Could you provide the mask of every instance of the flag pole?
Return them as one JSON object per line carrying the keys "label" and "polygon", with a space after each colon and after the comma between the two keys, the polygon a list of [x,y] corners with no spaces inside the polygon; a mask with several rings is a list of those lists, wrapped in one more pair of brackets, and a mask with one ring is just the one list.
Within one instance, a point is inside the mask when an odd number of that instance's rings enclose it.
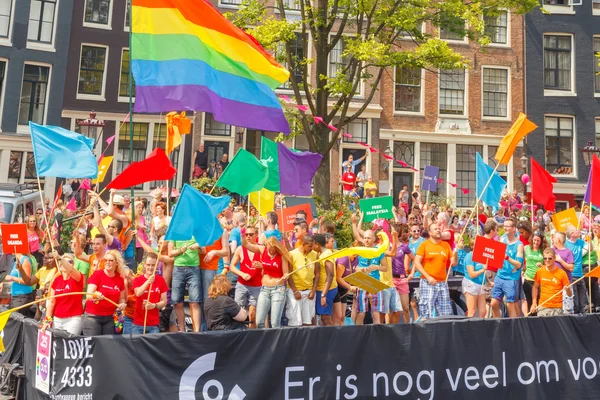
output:
{"label": "flag pole", "polygon": [[45,205],[43,196],[42,191],[40,179],[36,168],[36,175],[39,193],[42,207],[44,208],[44,212],[42,213],[45,225],[46,225],[46,233],[50,242],[50,247],[51,245],[52,252],[54,252],[54,246],[52,240],[51,234],[50,234],[48,218],[46,214]]}
{"label": "flag pole", "polygon": [[[478,197],[475,203],[473,210],[474,213],[477,213],[477,208],[478,206],[480,201],[491,182],[495,173],[496,173],[498,169],[501,164],[499,161],[496,166],[488,179],[488,180],[481,193]],[[465,225],[460,235],[462,237],[464,234],[468,226],[468,223],[465,223]],[[475,232],[478,232],[477,228]]]}
{"label": "flag pole", "polygon": [[[592,241],[590,233],[591,233],[592,217],[592,196],[590,195],[589,216],[589,226],[588,228],[590,232],[588,232],[588,241],[589,239],[588,246],[588,271],[592,270],[591,269],[591,265],[590,252],[594,250],[592,250]],[[588,277],[588,296],[590,315],[592,312],[592,298],[591,294],[592,292],[591,277]],[[594,192],[592,190],[593,178],[590,181],[590,194]],[[593,172],[593,163],[590,169],[590,174],[594,173]]]}

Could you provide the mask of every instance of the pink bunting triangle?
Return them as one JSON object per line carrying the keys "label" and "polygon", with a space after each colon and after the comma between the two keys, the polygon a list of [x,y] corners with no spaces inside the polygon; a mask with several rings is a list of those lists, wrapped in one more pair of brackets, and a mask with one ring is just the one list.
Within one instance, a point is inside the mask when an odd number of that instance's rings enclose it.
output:
{"label": "pink bunting triangle", "polygon": [[339,130],[334,126],[332,125],[327,125],[327,126],[331,131],[336,132]]}
{"label": "pink bunting triangle", "polygon": [[281,95],[279,96],[284,102],[289,103],[291,102],[291,100],[288,96],[284,95]]}
{"label": "pink bunting triangle", "polygon": [[454,188],[458,187],[457,186],[457,184],[453,183],[448,183]]}
{"label": "pink bunting triangle", "polygon": [[437,181],[438,185],[439,184],[443,183],[443,179],[438,178]]}
{"label": "pink bunting triangle", "polygon": [[318,116],[313,116],[313,121],[314,119],[315,124],[323,123],[323,118]]}
{"label": "pink bunting triangle", "polygon": [[384,154],[381,155],[388,160],[393,160],[395,159],[391,156]]}
{"label": "pink bunting triangle", "polygon": [[369,148],[370,152],[372,153],[376,153],[379,151],[375,149],[376,148],[370,147]]}
{"label": "pink bunting triangle", "polygon": [[115,137],[115,135],[112,135],[112,136],[106,139],[107,146],[111,146],[109,145],[114,141]]}
{"label": "pink bunting triangle", "polygon": [[462,192],[466,195],[467,194],[469,194],[470,190],[467,188],[461,188]]}
{"label": "pink bunting triangle", "polygon": [[401,160],[397,160],[397,163],[401,165],[401,166],[405,168],[408,167],[408,164],[405,162]]}
{"label": "pink bunting triangle", "polygon": [[66,207],[67,210],[76,211],[76,205],[75,196],[74,198],[73,196]]}
{"label": "pink bunting triangle", "polygon": [[296,105],[296,106],[300,111],[305,112],[309,109],[308,108],[307,106],[300,105]]}
{"label": "pink bunting triangle", "polygon": [[79,189],[82,190],[91,190],[91,181],[88,177],[88,179],[85,179],[81,184]]}
{"label": "pink bunting triangle", "polygon": [[352,139],[352,135],[344,133],[342,133],[342,137],[343,136],[347,138]]}
{"label": "pink bunting triangle", "polygon": [[414,167],[411,167],[411,171],[412,170],[416,172],[420,172],[418,171],[420,170]]}

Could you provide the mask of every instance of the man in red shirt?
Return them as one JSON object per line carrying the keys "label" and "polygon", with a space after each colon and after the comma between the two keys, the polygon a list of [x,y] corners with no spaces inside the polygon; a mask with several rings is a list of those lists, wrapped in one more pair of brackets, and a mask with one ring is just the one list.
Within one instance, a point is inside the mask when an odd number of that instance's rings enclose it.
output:
{"label": "man in red shirt", "polygon": [[343,192],[344,196],[349,196],[352,191],[353,188],[356,181],[356,176],[352,171],[352,167],[347,165],[346,168],[346,172],[344,173],[340,182],[343,186]]}
{"label": "man in red shirt", "polygon": [[[163,308],[167,305],[167,294],[168,288],[166,283],[162,276],[154,274],[158,256],[154,253],[148,253],[147,257],[144,264],[144,274],[134,279],[133,283],[133,287],[136,298],[136,304],[132,329],[132,334],[142,334],[144,327],[144,320],[147,309],[146,324],[146,333],[160,333],[159,323],[160,324],[159,310]],[[149,289],[151,293],[148,301],[148,295]]]}

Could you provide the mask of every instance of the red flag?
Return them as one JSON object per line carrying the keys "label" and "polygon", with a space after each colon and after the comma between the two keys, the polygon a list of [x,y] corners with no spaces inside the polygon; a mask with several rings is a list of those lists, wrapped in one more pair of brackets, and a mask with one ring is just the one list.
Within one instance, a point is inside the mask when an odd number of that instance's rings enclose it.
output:
{"label": "red flag", "polygon": [[123,189],[138,185],[146,182],[160,180],[170,180],[177,172],[166,155],[163,149],[157,147],[145,160],[131,163],[128,167],[111,182],[107,185],[107,189]]}
{"label": "red flag", "polygon": [[81,184],[79,188],[81,190],[91,190],[91,179],[87,178],[89,179],[85,179]]}
{"label": "red flag", "polygon": [[597,188],[600,188],[600,159],[595,155],[593,155],[593,158],[587,184],[586,192],[584,196],[584,202],[591,204],[597,207],[600,207],[600,190]]}
{"label": "red flag", "polygon": [[531,183],[532,187],[531,191],[534,202],[543,205],[546,210],[555,211],[555,206],[556,197],[553,193],[553,183],[557,183],[557,180],[537,162],[531,157]]}
{"label": "red flag", "polygon": [[62,186],[61,184],[59,187],[54,201],[52,210],[54,210],[56,207],[59,200],[61,199],[63,191]]}

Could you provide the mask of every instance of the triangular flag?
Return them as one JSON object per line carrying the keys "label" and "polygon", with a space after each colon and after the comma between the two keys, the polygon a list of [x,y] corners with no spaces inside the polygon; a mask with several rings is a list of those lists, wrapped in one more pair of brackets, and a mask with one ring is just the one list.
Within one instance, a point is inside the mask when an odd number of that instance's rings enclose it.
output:
{"label": "triangular flag", "polygon": [[67,210],[76,211],[76,201],[74,195],[69,202],[66,207]]}
{"label": "triangular flag", "polygon": [[281,143],[278,143],[279,172],[280,182],[280,192],[287,195],[304,196],[312,196],[311,184],[314,176],[323,158],[321,154],[309,152],[293,152]]}
{"label": "triangular flag", "polygon": [[274,211],[274,205],[275,193],[264,188],[257,192],[253,192],[249,194],[249,199],[250,201],[258,211],[261,216],[265,216],[269,211]]}
{"label": "triangular flag", "polygon": [[480,154],[477,151],[476,156],[476,194],[479,199],[489,206],[497,207],[500,201],[503,192],[506,186],[506,181],[491,167],[484,162]]}
{"label": "triangular flag", "polygon": [[264,187],[269,175],[269,170],[267,166],[256,158],[253,154],[242,148],[241,148],[234,157],[214,186],[222,187],[234,193],[245,196],[252,192],[258,191]]}
{"label": "triangular flag", "polygon": [[114,140],[116,135],[113,135],[108,138],[107,138],[105,142],[106,142],[107,146],[111,146],[110,145]]}
{"label": "triangular flag", "polygon": [[87,178],[89,179],[85,179],[81,184],[79,188],[81,190],[91,190],[91,184],[90,186],[91,179]]}
{"label": "triangular flag", "polygon": [[316,124],[323,123],[323,118],[318,116],[314,116],[313,119],[315,123]]}
{"label": "triangular flag", "polygon": [[542,205],[546,210],[555,211],[555,205],[556,197],[553,193],[553,184],[558,181],[547,171],[531,156],[531,194],[534,202]]}
{"label": "triangular flag", "polygon": [[279,173],[279,160],[277,143],[263,136],[261,137],[261,161],[266,164],[269,171],[267,180],[265,183],[264,188],[271,191],[279,192],[280,188]]}
{"label": "triangular flag", "polygon": [[191,120],[186,117],[186,113],[177,114],[176,112],[170,112],[166,115],[167,133],[166,142],[165,146],[165,150],[168,155],[181,144],[182,140],[181,134],[189,134],[191,129]]}
{"label": "triangular flag", "polygon": [[524,137],[537,128],[537,125],[527,119],[526,114],[520,113],[518,118],[509,131],[502,140],[500,145],[496,153],[495,158],[497,161],[507,166],[518,144]]}
{"label": "triangular flag", "polygon": [[126,168],[111,182],[107,185],[106,189],[123,189],[138,185],[146,182],[158,180],[171,180],[177,171],[173,166],[162,148],[156,148],[144,161],[133,162]]}

